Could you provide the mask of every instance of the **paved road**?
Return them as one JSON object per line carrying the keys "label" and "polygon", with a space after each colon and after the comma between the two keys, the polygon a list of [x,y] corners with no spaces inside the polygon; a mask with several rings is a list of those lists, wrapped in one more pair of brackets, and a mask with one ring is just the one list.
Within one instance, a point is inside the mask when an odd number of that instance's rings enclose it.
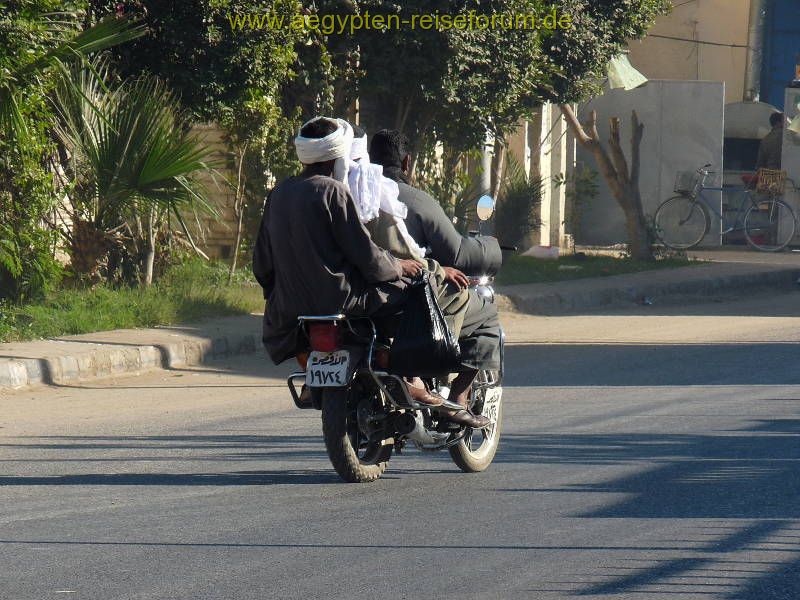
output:
{"label": "paved road", "polygon": [[85,599],[446,598],[684,598],[797,599],[800,592],[800,292],[779,297],[679,308],[646,307],[589,317],[507,317],[510,334],[505,431],[497,461],[484,475],[462,475],[446,456],[411,453],[393,459],[386,477],[371,485],[339,484],[323,454],[317,413],[293,411],[278,379],[265,377],[260,357],[89,385],[10,393],[0,400],[0,594],[2,600]]}

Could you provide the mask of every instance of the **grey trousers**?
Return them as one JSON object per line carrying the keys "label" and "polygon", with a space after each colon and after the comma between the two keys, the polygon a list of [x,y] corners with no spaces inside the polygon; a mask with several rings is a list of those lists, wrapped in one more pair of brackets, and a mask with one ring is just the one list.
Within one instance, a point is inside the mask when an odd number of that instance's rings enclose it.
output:
{"label": "grey trousers", "polygon": [[496,306],[482,298],[473,290],[470,294],[470,299],[460,334],[459,340],[462,356],[462,364],[465,368],[477,369],[500,370],[500,342],[501,332],[498,314]]}

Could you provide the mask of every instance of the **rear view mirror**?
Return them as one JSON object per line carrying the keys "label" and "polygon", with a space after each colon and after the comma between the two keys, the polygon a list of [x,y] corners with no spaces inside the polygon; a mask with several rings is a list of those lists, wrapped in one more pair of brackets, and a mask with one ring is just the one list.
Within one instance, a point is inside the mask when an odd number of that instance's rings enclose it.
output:
{"label": "rear view mirror", "polygon": [[480,221],[487,221],[493,214],[495,205],[495,201],[490,195],[482,195],[477,202],[477,215]]}

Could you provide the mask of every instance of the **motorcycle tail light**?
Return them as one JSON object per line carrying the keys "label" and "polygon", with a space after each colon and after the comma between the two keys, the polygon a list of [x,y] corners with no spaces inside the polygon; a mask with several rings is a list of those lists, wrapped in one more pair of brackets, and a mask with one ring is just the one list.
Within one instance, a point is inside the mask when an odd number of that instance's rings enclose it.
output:
{"label": "motorcycle tail light", "polygon": [[341,342],[340,330],[335,323],[314,323],[309,325],[308,330],[311,348],[315,351],[324,352],[332,352],[340,348]]}

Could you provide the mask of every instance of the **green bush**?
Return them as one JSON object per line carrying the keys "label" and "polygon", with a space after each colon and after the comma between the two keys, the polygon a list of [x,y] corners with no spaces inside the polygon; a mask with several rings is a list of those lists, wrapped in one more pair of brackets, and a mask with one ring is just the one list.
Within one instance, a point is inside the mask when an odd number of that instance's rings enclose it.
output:
{"label": "green bush", "polygon": [[48,225],[58,196],[64,194],[64,186],[53,181],[51,165],[58,161],[59,155],[52,141],[53,112],[48,101],[57,75],[69,63],[80,60],[86,55],[133,38],[143,32],[129,28],[127,20],[111,18],[87,29],[83,28],[85,1],[21,0],[3,4],[0,13],[0,144],[0,298],[20,303],[40,298],[57,283],[61,270],[54,258],[56,235]]}
{"label": "green bush", "polygon": [[57,233],[42,226],[55,203],[55,193],[50,181],[50,176],[38,162],[31,160],[30,154],[35,153],[35,147],[44,147],[43,139],[29,139],[14,147],[0,136],[0,298],[21,302],[30,301],[42,298],[47,291],[58,284],[62,272],[61,265],[54,259],[54,249],[57,242]]}

